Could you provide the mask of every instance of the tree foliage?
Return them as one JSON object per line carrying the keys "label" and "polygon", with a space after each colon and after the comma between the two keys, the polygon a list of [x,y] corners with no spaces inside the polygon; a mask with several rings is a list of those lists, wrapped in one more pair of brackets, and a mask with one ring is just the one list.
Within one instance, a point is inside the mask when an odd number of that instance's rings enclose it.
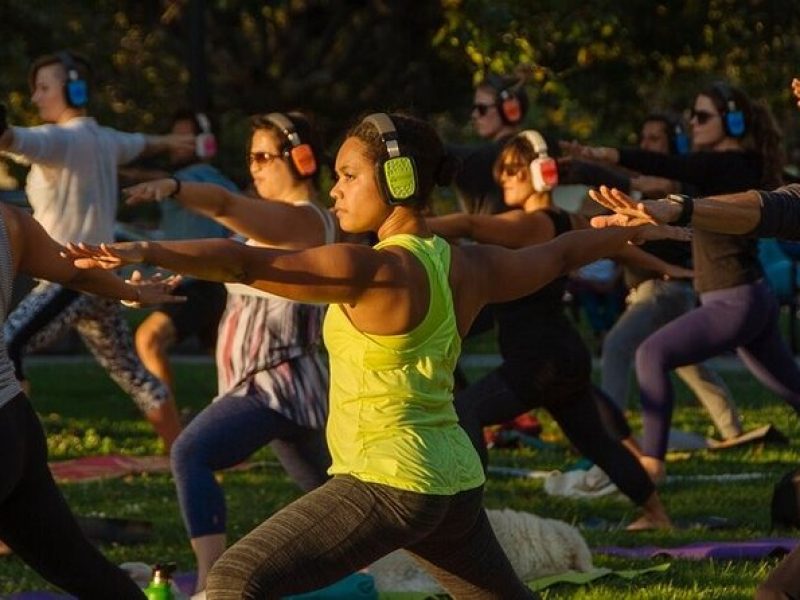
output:
{"label": "tree foliage", "polygon": [[27,100],[26,67],[35,56],[63,46],[81,51],[94,61],[97,84],[93,91],[93,112],[104,122],[125,129],[160,130],[173,109],[190,102],[190,66],[195,59],[192,13],[196,8],[205,26],[204,49],[208,103],[225,125],[226,167],[239,168],[245,114],[296,107],[314,112],[329,140],[334,140],[361,112],[379,109],[404,109],[435,119],[451,135],[466,134],[472,86],[488,71],[511,73],[524,65],[533,106],[527,124],[568,136],[616,143],[628,141],[640,118],[654,108],[685,108],[700,84],[723,77],[768,101],[793,141],[796,137],[798,119],[789,96],[788,81],[800,71],[800,4],[781,0],[693,0],[613,2],[606,0],[271,0],[93,0],[82,2],[39,0],[4,0],[0,6],[1,61],[4,66],[0,89],[16,123],[35,123],[35,113]]}

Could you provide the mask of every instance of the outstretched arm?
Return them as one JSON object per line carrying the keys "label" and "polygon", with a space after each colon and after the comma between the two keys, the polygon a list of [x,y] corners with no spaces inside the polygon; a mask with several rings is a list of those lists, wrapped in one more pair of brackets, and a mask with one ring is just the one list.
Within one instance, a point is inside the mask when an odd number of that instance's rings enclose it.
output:
{"label": "outstretched arm", "polygon": [[484,303],[506,302],[533,293],[551,281],[583,265],[604,257],[620,252],[628,241],[636,243],[653,239],[687,239],[688,234],[680,228],[643,226],[638,228],[626,227],[611,227],[601,230],[583,230],[570,232],[559,236],[547,243],[515,250],[509,250],[493,246],[468,247],[463,250],[482,265],[475,270],[480,278]]}
{"label": "outstretched arm", "polygon": [[36,220],[25,212],[14,207],[0,204],[0,212],[8,234],[15,270],[37,278],[49,280],[77,290],[135,303],[146,304],[158,304],[168,302],[177,302],[184,299],[170,295],[175,281],[169,280],[156,284],[131,284],[124,281],[113,273],[97,271],[90,272],[76,268],[70,260],[60,255],[63,248],[48,235]]}
{"label": "outstretched arm", "polygon": [[549,241],[556,234],[551,220],[541,212],[527,213],[520,210],[513,210],[505,213],[494,215],[478,215],[463,213],[457,213],[427,218],[426,222],[433,232],[448,239],[468,238],[483,243],[500,245],[509,248],[517,248]]}
{"label": "outstretched arm", "polygon": [[200,240],[157,242],[136,242],[105,244],[99,247],[82,244],[68,246],[67,253],[79,268],[116,268],[124,264],[145,263],[212,281],[243,283],[268,292],[297,301],[319,303],[358,304],[367,293],[381,288],[400,287],[405,284],[397,276],[398,271],[392,268],[387,252],[379,252],[365,246],[350,244],[336,244],[297,251],[248,246],[229,240],[205,239]]}
{"label": "outstretched arm", "polygon": [[[691,200],[693,206],[690,224],[695,228],[719,233],[740,234],[754,233],[760,236],[800,237],[800,186],[791,185],[772,192],[760,192],[752,190],[739,193]],[[675,223],[680,217],[684,208],[679,204],[667,199],[637,202],[619,190],[602,187],[598,190],[590,191],[591,198],[618,214],[610,217],[594,217],[591,225],[598,227],[609,225],[636,225],[647,222],[654,223]]]}
{"label": "outstretched arm", "polygon": [[168,178],[143,183],[124,189],[128,204],[136,204],[142,202],[157,201],[171,196],[185,207],[217,221],[229,229],[261,243],[280,248],[299,249],[320,245],[325,242],[324,226],[315,209],[307,206],[297,206],[277,201],[257,199],[232,192],[216,184],[192,182],[180,182],[180,187],[175,179]]}

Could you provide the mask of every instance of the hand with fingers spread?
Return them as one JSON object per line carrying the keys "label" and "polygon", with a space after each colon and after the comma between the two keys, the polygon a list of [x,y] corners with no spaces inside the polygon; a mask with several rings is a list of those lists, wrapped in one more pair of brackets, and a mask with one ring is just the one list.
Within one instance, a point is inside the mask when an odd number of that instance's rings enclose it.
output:
{"label": "hand with fingers spread", "polygon": [[186,297],[173,295],[174,288],[181,282],[181,277],[176,275],[166,276],[160,273],[156,273],[149,277],[143,277],[140,271],[136,270],[132,273],[131,278],[126,280],[127,284],[136,288],[137,298],[135,301],[121,301],[126,306],[136,308],[158,305],[168,303],[180,303],[186,301]]}
{"label": "hand with fingers spread", "polygon": [[800,107],[800,79],[794,77],[791,84],[793,93],[797,101],[798,107]]}
{"label": "hand with fingers spread", "polygon": [[136,264],[144,261],[144,250],[146,242],[120,242],[116,243],[95,245],[83,243],[75,244],[69,242],[61,253],[63,257],[71,259],[76,267],[83,269],[92,269],[96,268],[108,270],[116,269],[127,264]]}
{"label": "hand with fingers spread", "polygon": [[[667,200],[652,200],[637,202],[619,189],[600,186],[598,190],[590,190],[589,195],[596,202],[622,216],[627,217],[627,220],[616,218],[607,224],[614,225],[636,226],[647,223],[654,224],[661,224],[672,223],[680,217],[682,210],[680,204]],[[592,225],[597,227],[602,221],[598,219],[598,225],[594,225],[594,219]]]}
{"label": "hand with fingers spread", "polygon": [[147,202],[159,201],[163,199],[177,194],[180,188],[180,184],[178,180],[174,178],[165,178],[141,183],[124,189],[123,193],[126,197],[126,204],[131,205]]}

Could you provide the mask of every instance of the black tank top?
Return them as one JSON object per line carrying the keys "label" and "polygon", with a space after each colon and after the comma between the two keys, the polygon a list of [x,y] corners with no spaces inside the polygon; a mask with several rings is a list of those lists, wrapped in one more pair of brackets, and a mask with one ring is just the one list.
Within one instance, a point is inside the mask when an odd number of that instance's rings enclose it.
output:
{"label": "black tank top", "polygon": [[[521,318],[523,313],[528,314],[561,313],[563,308],[563,298],[567,281],[566,275],[554,280],[540,289],[536,292],[513,301],[495,305],[495,312],[498,323],[502,326],[504,319],[516,319]],[[542,211],[551,219],[555,230],[555,237],[572,230],[572,225],[569,214],[563,211],[555,209],[543,209]]]}

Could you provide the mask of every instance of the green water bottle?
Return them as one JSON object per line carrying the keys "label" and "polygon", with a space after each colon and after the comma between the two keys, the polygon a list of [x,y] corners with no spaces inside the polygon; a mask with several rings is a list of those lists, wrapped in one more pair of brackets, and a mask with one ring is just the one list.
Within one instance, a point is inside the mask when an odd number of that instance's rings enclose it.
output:
{"label": "green water bottle", "polygon": [[153,568],[153,574],[152,579],[145,591],[146,598],[149,600],[174,600],[174,596],[172,591],[171,576],[177,566],[173,563],[168,564],[156,564]]}

